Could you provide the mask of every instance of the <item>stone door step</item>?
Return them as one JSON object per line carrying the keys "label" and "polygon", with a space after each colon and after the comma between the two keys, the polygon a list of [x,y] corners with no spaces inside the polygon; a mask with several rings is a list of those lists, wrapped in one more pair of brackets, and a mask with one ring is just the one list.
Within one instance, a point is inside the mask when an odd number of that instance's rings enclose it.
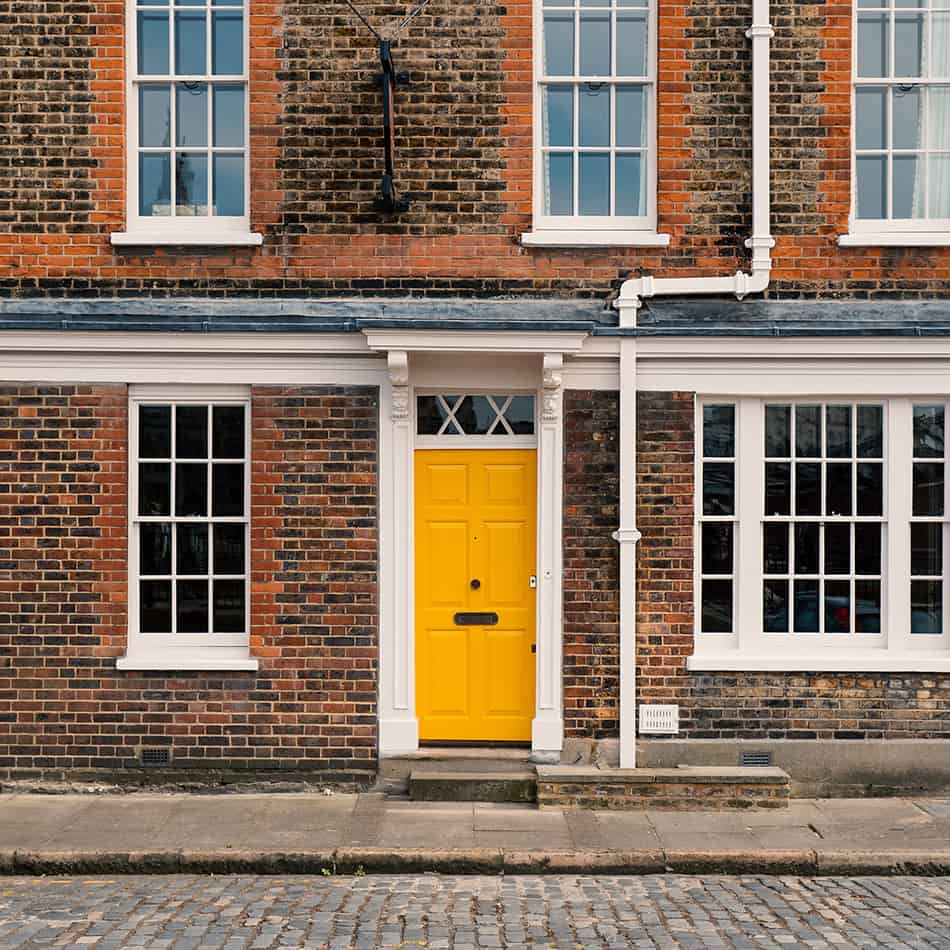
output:
{"label": "stone door step", "polygon": [[535,771],[420,771],[412,770],[409,779],[409,798],[416,801],[461,801],[531,803],[536,801],[537,778]]}

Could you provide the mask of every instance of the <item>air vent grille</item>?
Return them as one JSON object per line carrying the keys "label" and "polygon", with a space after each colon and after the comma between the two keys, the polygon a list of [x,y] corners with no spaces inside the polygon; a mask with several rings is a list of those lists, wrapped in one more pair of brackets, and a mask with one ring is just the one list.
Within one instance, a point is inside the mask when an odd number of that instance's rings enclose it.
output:
{"label": "air vent grille", "polygon": [[740,767],[770,767],[772,764],[772,753],[768,751],[745,751],[740,753],[739,760]]}
{"label": "air vent grille", "polygon": [[675,704],[668,705],[648,704],[640,704],[639,709],[639,733],[644,734],[679,734],[679,707]]}
{"label": "air vent grille", "polygon": [[150,747],[140,749],[140,761],[143,766],[157,767],[168,766],[171,761],[171,753],[168,748]]}

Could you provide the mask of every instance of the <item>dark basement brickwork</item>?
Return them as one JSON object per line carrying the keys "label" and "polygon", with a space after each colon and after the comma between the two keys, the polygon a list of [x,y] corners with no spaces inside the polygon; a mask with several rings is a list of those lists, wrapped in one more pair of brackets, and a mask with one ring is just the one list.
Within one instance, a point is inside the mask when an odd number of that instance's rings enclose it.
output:
{"label": "dark basement brickwork", "polygon": [[638,527],[644,535],[638,546],[637,700],[644,703],[680,703],[681,737],[709,739],[950,739],[950,676],[943,674],[821,673],[688,673],[685,658],[693,653],[694,396],[690,392],[642,392],[638,394]]}
{"label": "dark basement brickwork", "polygon": [[214,781],[225,775],[311,774],[317,781],[369,782],[376,768],[377,592],[377,393],[373,387],[260,389],[253,394],[252,653],[260,659],[259,673],[117,672],[114,659],[127,651],[127,392],[125,386],[32,386],[0,387],[0,778],[74,778],[87,776],[162,781],[162,769],[134,770],[140,745],[170,749],[173,772],[189,781]]}

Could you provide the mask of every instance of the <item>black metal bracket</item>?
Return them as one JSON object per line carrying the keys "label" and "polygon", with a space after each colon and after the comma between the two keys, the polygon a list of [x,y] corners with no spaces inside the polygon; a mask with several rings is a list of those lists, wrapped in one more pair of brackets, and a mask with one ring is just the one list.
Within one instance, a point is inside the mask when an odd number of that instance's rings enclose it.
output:
{"label": "black metal bracket", "polygon": [[391,41],[380,40],[379,47],[381,70],[380,80],[383,102],[383,139],[385,159],[385,170],[380,187],[380,195],[377,200],[377,208],[389,213],[396,213],[408,211],[410,207],[410,199],[399,196],[394,179],[395,138],[394,129],[394,98],[396,86],[408,84],[410,77],[408,73],[396,71],[392,55]]}

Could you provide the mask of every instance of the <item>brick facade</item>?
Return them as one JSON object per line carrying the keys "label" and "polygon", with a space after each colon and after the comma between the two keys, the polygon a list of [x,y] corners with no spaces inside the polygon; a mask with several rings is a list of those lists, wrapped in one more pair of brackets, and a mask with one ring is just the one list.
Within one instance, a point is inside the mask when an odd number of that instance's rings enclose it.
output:
{"label": "brick facade", "polygon": [[114,659],[125,652],[127,616],[127,394],[124,386],[6,386],[0,394],[0,777],[53,777],[109,773],[134,765],[140,745],[170,748],[175,773],[263,773],[320,770],[321,779],[366,780],[375,772],[377,627],[376,568],[376,390],[367,387],[263,388],[253,392],[252,557],[252,653],[261,660],[259,673],[117,672]]}
{"label": "brick facade", "polygon": [[692,393],[640,393],[638,399],[638,526],[643,533],[638,552],[637,702],[679,703],[682,737],[698,739],[950,739],[950,676],[943,674],[891,673],[688,673],[685,659],[693,653],[694,398]]}
{"label": "brick facade", "polygon": [[[730,274],[748,258],[742,243],[750,228],[750,50],[744,32],[751,19],[751,2],[701,4],[659,0],[658,229],[673,236],[668,249],[526,249],[517,240],[531,225],[532,130],[531,1],[427,7],[397,46],[397,66],[411,73],[411,85],[399,91],[397,110],[397,183],[414,201],[409,213],[391,217],[372,208],[382,166],[376,48],[366,30],[341,8],[295,0],[251,0],[251,225],[266,237],[262,249],[112,248],[108,235],[125,227],[124,0],[76,3],[23,0],[0,14],[0,295],[109,296],[167,295],[522,294],[604,295],[624,277],[637,271],[681,276]],[[846,230],[850,195],[850,4],[773,4],[773,231],[777,239],[770,297],[946,296],[950,249],[841,249],[835,239]],[[402,6],[373,1],[362,6],[375,24],[388,24],[406,13]]]}

